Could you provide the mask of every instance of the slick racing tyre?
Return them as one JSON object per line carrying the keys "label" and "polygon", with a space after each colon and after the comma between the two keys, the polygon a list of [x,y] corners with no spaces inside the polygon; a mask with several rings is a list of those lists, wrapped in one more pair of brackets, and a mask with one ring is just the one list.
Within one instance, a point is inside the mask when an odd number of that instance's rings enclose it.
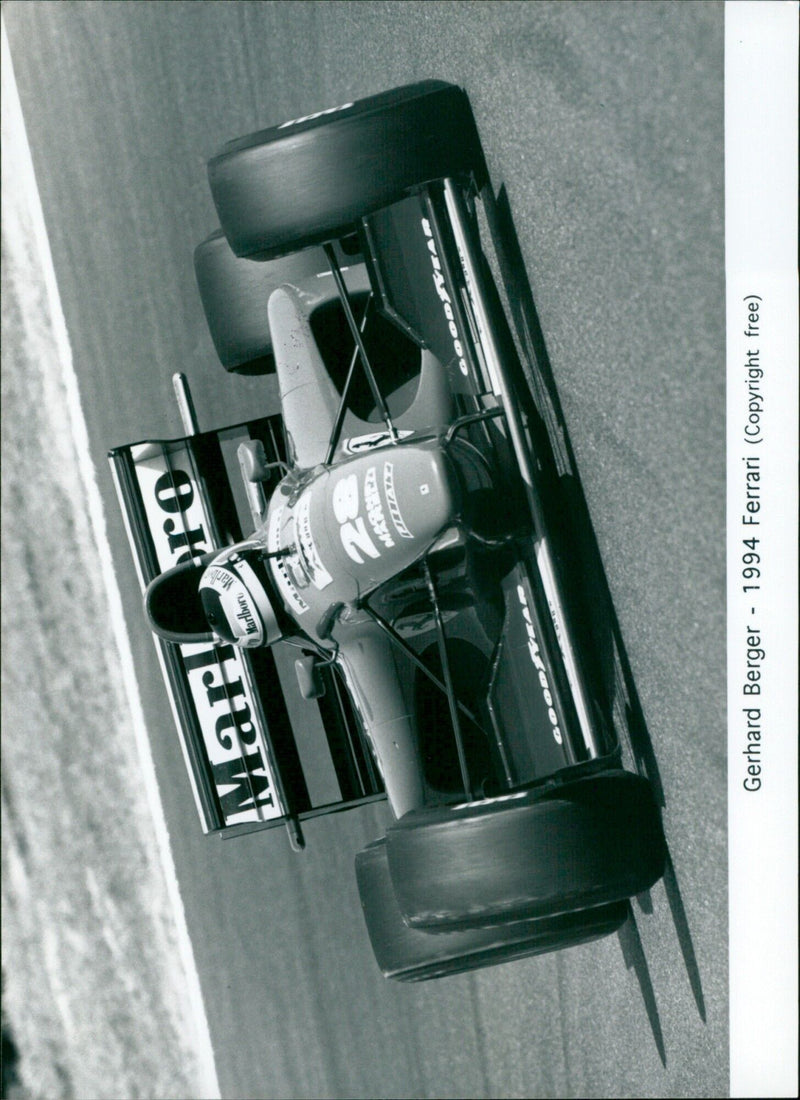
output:
{"label": "slick racing tyre", "polygon": [[585,943],[616,931],[628,917],[629,905],[624,901],[587,910],[534,921],[530,920],[484,928],[430,932],[405,925],[397,904],[388,867],[386,842],[383,838],[362,850],[356,858],[356,874],[364,917],[376,961],[385,977],[408,982],[432,979]]}
{"label": "slick racing tyre", "polygon": [[[197,247],[194,254],[195,274],[209,330],[220,361],[227,371],[245,374],[271,373],[275,368],[268,318],[268,301],[273,290],[285,283],[300,284],[308,288],[310,302],[335,296],[335,286],[329,262],[322,248],[310,249],[275,260],[260,262],[239,258],[234,254],[221,230],[217,230]],[[341,255],[348,289],[367,289],[366,274],[358,281],[358,265],[353,258]]]}
{"label": "slick racing tyre", "polygon": [[239,259],[232,251],[222,231],[218,230],[197,246],[194,255],[195,274],[210,333],[220,361],[226,370],[250,374],[274,371],[267,305],[271,292],[284,282],[314,274],[328,267],[323,251],[311,250],[281,261],[260,263]]}
{"label": "slick racing tyre", "polygon": [[629,898],[651,886],[663,873],[666,849],[659,812],[649,782],[634,774],[618,771],[578,779],[548,790],[533,790],[485,801],[410,812],[387,831],[388,864],[399,907],[409,923],[418,928],[456,928],[524,918],[545,917]]}
{"label": "slick racing tyre", "polygon": [[276,256],[346,234],[361,216],[397,200],[410,190],[432,180],[470,173],[481,186],[486,176],[482,150],[468,99],[460,87],[434,80],[409,85],[269,128],[228,143],[208,164],[210,186],[223,231],[237,256]]}

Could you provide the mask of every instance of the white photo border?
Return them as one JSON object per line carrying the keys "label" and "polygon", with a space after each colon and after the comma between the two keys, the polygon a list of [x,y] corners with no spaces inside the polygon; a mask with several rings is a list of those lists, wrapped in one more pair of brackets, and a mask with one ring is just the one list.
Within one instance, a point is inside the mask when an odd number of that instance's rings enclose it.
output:
{"label": "white photo border", "polygon": [[798,1096],[797,801],[797,674],[798,356],[797,187],[798,3],[781,0],[729,0],[725,7],[725,168],[727,360],[727,610],[730,965],[730,1090],[732,1096]]}

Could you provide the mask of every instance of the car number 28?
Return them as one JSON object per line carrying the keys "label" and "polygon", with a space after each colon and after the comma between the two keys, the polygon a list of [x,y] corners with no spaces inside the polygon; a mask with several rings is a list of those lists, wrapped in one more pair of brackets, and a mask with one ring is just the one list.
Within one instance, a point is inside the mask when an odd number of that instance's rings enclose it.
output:
{"label": "car number 28", "polygon": [[378,558],[381,554],[369,534],[363,517],[359,515],[359,489],[357,475],[353,474],[340,479],[333,489],[332,502],[335,517],[340,526],[340,535],[343,547],[350,558],[357,564],[364,564],[362,553],[373,559]]}

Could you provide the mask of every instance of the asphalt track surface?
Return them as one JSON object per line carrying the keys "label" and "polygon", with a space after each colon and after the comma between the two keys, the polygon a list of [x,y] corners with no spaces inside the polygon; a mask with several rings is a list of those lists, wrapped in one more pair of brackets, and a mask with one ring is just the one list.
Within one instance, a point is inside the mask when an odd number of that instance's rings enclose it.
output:
{"label": "asphalt track surface", "polygon": [[[10,2],[3,9],[125,606],[179,879],[205,1000],[223,1096],[721,1096],[728,1090],[724,483],[723,17],[719,4],[511,3],[137,3],[63,4]],[[237,421],[274,405],[270,381],[225,376],[215,359],[193,279],[191,250],[216,225],[204,163],[231,136],[431,75],[462,84],[470,95],[495,185],[505,184],[664,792],[664,820],[675,873],[634,906],[635,925],[599,943],[417,987],[389,985],[377,973],[361,923],[352,866],[355,851],[384,830],[386,810],[379,807],[312,822],[305,854],[292,854],[281,830],[223,842],[202,838],[149,635],[104,454],[113,444],[182,434],[169,379],[176,368],[189,374],[202,426]]]}

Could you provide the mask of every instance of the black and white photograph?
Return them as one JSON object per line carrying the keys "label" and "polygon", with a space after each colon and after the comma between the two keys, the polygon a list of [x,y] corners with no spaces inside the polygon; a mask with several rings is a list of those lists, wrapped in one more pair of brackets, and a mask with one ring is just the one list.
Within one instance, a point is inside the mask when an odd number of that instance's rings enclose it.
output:
{"label": "black and white photograph", "polygon": [[[791,1095],[796,950],[769,961],[767,999],[787,1030],[760,1046],[745,1017],[736,953],[749,934],[735,891],[760,892],[729,865],[730,807],[796,817],[789,774],[797,704],[777,703],[780,640],[761,594],[798,592],[790,556],[776,561],[775,412],[797,374],[775,386],[775,285],[768,272],[731,271],[731,22],[758,4],[538,0],[7,0],[2,9],[3,1098],[560,1097]],[[739,339],[743,443],[732,445],[731,360]],[[781,945],[796,915],[796,893],[766,896]],[[775,881],[797,880],[790,847]],[[765,3],[766,25],[797,7]]]}

